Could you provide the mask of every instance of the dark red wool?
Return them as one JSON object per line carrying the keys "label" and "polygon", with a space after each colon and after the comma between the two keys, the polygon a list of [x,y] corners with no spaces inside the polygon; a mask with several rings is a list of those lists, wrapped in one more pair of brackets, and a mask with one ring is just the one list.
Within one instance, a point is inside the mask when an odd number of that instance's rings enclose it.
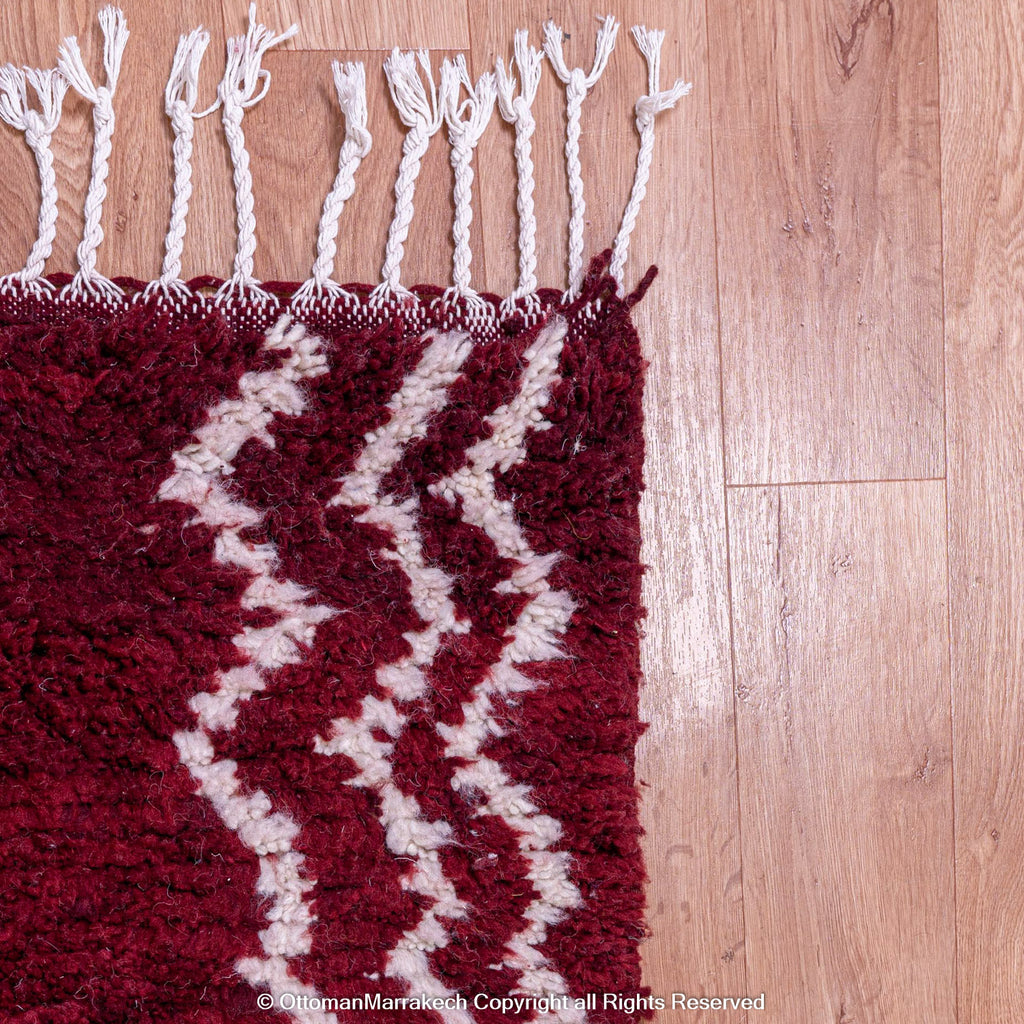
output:
{"label": "dark red wool", "polygon": [[[18,1024],[285,1023],[287,1014],[257,1009],[257,991],[234,971],[239,958],[260,956],[268,902],[257,895],[258,859],[222,822],[180,759],[171,736],[197,724],[188,700],[246,657],[231,640],[246,626],[267,626],[267,612],[242,608],[249,572],[215,560],[213,528],[193,523],[193,507],[155,499],[182,448],[218,402],[238,396],[243,373],[276,367],[287,354],[261,351],[264,329],[253,315],[179,315],[140,303],[118,313],[7,296],[0,300],[0,1017]],[[315,753],[312,740],[380,690],[374,671],[409,652],[402,634],[422,628],[401,567],[379,554],[388,541],[379,528],[356,521],[360,509],[328,504],[426,344],[402,315],[371,329],[315,309],[301,321],[324,340],[330,372],[303,382],[306,410],[271,422],[272,447],[250,440],[235,459],[230,496],[264,513],[244,539],[277,547],[279,576],[304,586],[340,613],[320,625],[302,660],[277,670],[239,712],[236,728],[213,736],[217,757],[234,759],[246,790],[261,789],[301,827],[293,847],[304,855],[314,915],[312,952],[289,962],[292,972],[326,996],[407,995],[404,983],[384,977],[386,953],[428,907],[402,884],[411,865],[388,852],[373,790],[345,784],[357,771],[352,760]],[[642,357],[629,312],[651,281],[625,300],[617,298],[605,257],[594,262],[579,300],[562,311],[570,327],[545,417],[554,426],[527,435],[527,458],[497,478],[498,497],[510,500],[533,552],[563,552],[549,579],[577,604],[561,643],[567,658],[519,666],[539,686],[493,704],[504,733],[483,748],[563,829],[555,849],[568,851],[583,904],[549,929],[543,951],[573,994],[638,991],[643,898],[633,754],[638,734],[640,576],[637,504],[642,484]],[[426,818],[450,822],[453,840],[440,851],[444,870],[472,912],[449,928],[453,941],[430,956],[432,970],[451,991],[505,995],[517,989],[517,971],[494,968],[535,896],[514,830],[499,817],[477,815],[451,783],[459,761],[447,758],[434,724],[461,725],[462,703],[498,659],[526,598],[494,590],[517,567],[453,506],[426,489],[464,464],[468,447],[488,435],[485,418],[518,391],[525,352],[543,324],[478,340],[442,409],[385,480],[381,491],[418,498],[425,557],[455,579],[452,600],[470,631],[446,635],[391,758],[395,785],[417,799]],[[394,1012],[337,1012],[338,1021],[392,1022]],[[624,1024],[645,1015],[597,1009],[592,1024]],[[532,1018],[481,1010],[480,1024]],[[439,1024],[434,1012],[408,1012],[403,1022]]]}

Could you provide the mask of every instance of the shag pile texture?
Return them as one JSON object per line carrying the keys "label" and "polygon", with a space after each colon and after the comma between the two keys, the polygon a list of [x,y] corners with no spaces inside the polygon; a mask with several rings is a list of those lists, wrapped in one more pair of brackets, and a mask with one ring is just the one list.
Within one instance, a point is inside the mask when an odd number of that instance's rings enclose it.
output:
{"label": "shag pile texture", "polygon": [[[289,1012],[257,1008],[261,992],[327,996],[638,992],[643,883],[632,757],[637,735],[642,359],[626,300],[599,262],[571,307],[547,292],[542,315],[483,332],[469,319],[371,313],[365,298],[280,318],[255,308],[171,310],[151,299],[115,309],[14,295],[0,298],[0,779],[0,1016],[17,1024],[94,1024],[98,1022],[503,1021],[535,1019],[531,1011]],[[613,1024],[636,1015],[601,1007],[543,1018]]]}

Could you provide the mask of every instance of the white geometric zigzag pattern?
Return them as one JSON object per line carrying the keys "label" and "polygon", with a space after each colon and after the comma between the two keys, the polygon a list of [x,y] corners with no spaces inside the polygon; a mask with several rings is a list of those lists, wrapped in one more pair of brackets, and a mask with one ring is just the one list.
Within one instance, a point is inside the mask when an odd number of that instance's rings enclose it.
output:
{"label": "white geometric zigzag pattern", "polygon": [[[316,602],[311,591],[276,575],[277,554],[272,544],[254,545],[238,532],[261,522],[261,512],[231,498],[224,481],[234,470],[232,461],[249,439],[274,446],[267,426],[276,415],[297,416],[306,406],[300,383],[328,371],[321,340],[285,316],[265,335],[264,350],[289,352],[276,369],[241,376],[239,399],[217,403],[190,443],[173,455],[175,470],[159,489],[158,498],[185,502],[196,510],[195,520],[215,529],[215,558],[253,574],[243,598],[245,607],[271,611],[278,617],[270,627],[245,628],[233,641],[250,658],[246,665],[217,674],[215,690],[198,694],[190,701],[198,725],[173,737],[182,760],[222,820],[259,859],[258,895],[269,899],[268,926],[259,933],[263,956],[241,959],[235,968],[252,986],[270,991],[279,1006],[282,994],[320,996],[289,969],[289,961],[309,953],[314,912],[307,898],[317,883],[305,873],[303,855],[293,848],[299,826],[261,791],[246,792],[233,761],[216,757],[211,734],[234,728],[239,704],[266,686],[267,676],[281,666],[298,662],[320,625],[339,611]],[[431,970],[429,954],[450,942],[445,921],[456,921],[470,910],[458,896],[437,852],[452,836],[448,822],[427,820],[417,801],[395,785],[389,758],[405,727],[409,704],[426,694],[428,671],[446,633],[468,632],[449,598],[453,582],[441,568],[427,564],[418,527],[419,498],[380,494],[381,483],[445,404],[473,343],[464,333],[430,335],[418,362],[389,401],[384,425],[369,433],[353,470],[340,480],[331,504],[359,508],[356,520],[378,526],[389,539],[376,554],[395,562],[406,577],[412,605],[425,626],[405,635],[411,653],[375,673],[386,699],[365,696],[357,716],[333,720],[329,735],[312,737],[313,749],[326,756],[346,755],[358,770],[348,784],[374,791],[388,852],[413,862],[402,884],[433,902],[387,955],[385,974],[403,981],[410,995],[445,996],[452,994]],[[560,823],[539,811],[526,788],[481,752],[485,740],[498,733],[491,706],[492,695],[529,692],[538,685],[516,667],[521,663],[563,657],[559,642],[575,608],[568,594],[552,588],[547,578],[559,555],[533,553],[519,526],[511,503],[496,497],[494,476],[523,460],[527,434],[550,427],[541,414],[556,377],[566,324],[558,319],[544,328],[523,356],[524,367],[515,397],[485,418],[490,436],[468,448],[464,466],[429,489],[458,507],[464,520],[486,531],[501,557],[516,561],[516,570],[495,589],[527,595],[529,599],[506,636],[502,653],[463,705],[462,726],[436,726],[448,756],[464,759],[451,784],[473,807],[471,814],[499,816],[515,832],[535,895],[524,914],[526,924],[508,944],[501,964],[519,973],[518,994],[565,994],[567,985],[539,951],[548,929],[581,901],[570,879],[568,854],[550,850],[561,834]],[[296,1008],[289,1015],[300,1024],[338,1024],[333,1012]],[[582,1024],[581,1010],[557,1010],[538,1019],[566,1024]],[[455,1009],[440,1012],[446,1024],[473,1024],[471,1013]]]}

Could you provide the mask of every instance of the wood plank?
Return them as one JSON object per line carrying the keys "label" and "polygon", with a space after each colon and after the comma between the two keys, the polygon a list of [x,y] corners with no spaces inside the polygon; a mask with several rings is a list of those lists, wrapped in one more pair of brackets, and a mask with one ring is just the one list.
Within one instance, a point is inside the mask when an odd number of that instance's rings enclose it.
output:
{"label": "wood plank", "polygon": [[903,6],[877,0],[853,4],[840,0],[796,0],[751,4],[734,1],[710,6],[710,48],[728,482],[747,483],[938,477],[943,475],[942,372],[937,70],[934,0]]}
{"label": "wood plank", "polygon": [[955,1020],[953,865],[943,486],[939,482],[730,489],[728,503],[735,655],[748,985],[752,993],[766,992],[765,1022],[828,1021],[888,1024],[947,1023]]}
{"label": "wood plank", "polygon": [[363,0],[271,0],[260,5],[260,16],[269,24],[285,26],[294,22],[300,24],[300,34],[285,44],[288,49],[311,50],[364,50],[400,48],[469,49],[470,43],[466,0],[432,0],[430,4],[369,3]]}
{"label": "wood plank", "polygon": [[1024,281],[1024,172],[1020,159],[1024,130],[1020,99],[1024,82],[1024,38],[1016,11],[993,3],[971,12],[945,0],[940,5],[940,47],[943,82],[942,126],[948,442],[949,541],[957,859],[959,1018],[963,1022],[1009,1020],[1018,1018],[1024,965],[1024,889],[1020,869],[1024,840],[1024,640],[1021,613],[1024,602],[1024,551],[1020,527],[1024,510],[1024,333],[1019,312]]}
{"label": "wood plank", "polygon": [[[646,680],[641,711],[651,726],[639,746],[637,771],[642,787],[651,938],[643,946],[645,981],[658,996],[677,991],[715,995],[744,992],[744,953],[726,573],[724,503],[721,438],[704,4],[691,1],[653,12],[634,2],[616,7],[624,26],[607,72],[584,103],[581,151],[587,202],[587,242],[590,253],[612,243],[631,184],[637,144],[631,106],[646,86],[644,63],[628,33],[630,25],[643,22],[666,30],[662,72],[665,85],[681,74],[694,81],[694,96],[660,118],[650,189],[634,238],[626,271],[627,286],[657,260],[661,275],[634,315],[650,363],[646,392],[647,488],[641,508],[645,561],[654,567],[645,577],[644,601],[651,612],[642,657]],[[540,283],[564,287],[568,206],[564,153],[564,90],[547,67],[534,108]],[[517,232],[511,128],[488,132],[481,146],[480,173],[487,199],[482,211],[489,278],[503,292],[515,285]],[[508,59],[515,28],[528,27],[534,45],[540,45],[540,26],[551,10],[538,4],[498,3],[470,10],[477,73],[499,56]],[[571,36],[565,43],[568,62],[589,68],[601,5],[574,3],[557,15]],[[743,1021],[743,1013],[669,1011],[658,1014],[663,1021]]]}

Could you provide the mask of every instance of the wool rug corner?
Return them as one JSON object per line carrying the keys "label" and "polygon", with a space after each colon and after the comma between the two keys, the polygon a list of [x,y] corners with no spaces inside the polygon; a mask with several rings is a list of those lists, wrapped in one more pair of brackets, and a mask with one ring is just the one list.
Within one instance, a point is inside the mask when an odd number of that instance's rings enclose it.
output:
{"label": "wool rug corner", "polygon": [[[567,292],[536,285],[526,105],[512,101],[508,69],[469,82],[463,63],[446,61],[435,84],[427,57],[394,52],[385,67],[407,134],[381,283],[342,286],[333,279],[338,218],[369,142],[362,66],[333,69],[347,130],[309,281],[263,284],[252,277],[255,231],[241,117],[267,86],[260,57],[281,39],[257,24],[230,45],[217,101],[236,175],[239,244],[231,277],[180,280],[198,67],[208,40],[200,30],[180,39],[166,95],[175,141],[175,193],[162,277],[155,282],[105,278],[95,269],[117,79],[128,30],[119,10],[103,11],[105,87],[96,84],[73,39],[64,42],[56,70],[0,73],[0,116],[25,134],[41,171],[40,234],[23,270],[0,279],[0,1016],[18,1024],[185,1021],[209,1024],[337,1024],[349,1021],[478,1024],[518,1021],[618,1024],[645,1016],[639,965],[644,883],[633,764],[638,721],[643,357],[630,312],[654,276],[623,292],[622,264],[650,165],[650,122],[685,90],[657,91],[657,33],[636,32],[653,74],[636,116],[642,151],[621,237],[583,272],[581,192],[574,190]],[[405,289],[399,274],[417,165],[430,134],[447,123],[457,187],[494,103],[515,129],[521,225],[521,287],[504,300],[469,287],[468,194],[455,195],[453,285]],[[94,158],[77,273],[43,275],[57,213],[50,143],[68,87],[94,104]],[[599,75],[614,45],[614,19],[604,21],[591,74],[567,68],[552,28],[544,47],[578,117],[573,90]],[[522,92],[532,97],[542,56],[516,38]]]}

